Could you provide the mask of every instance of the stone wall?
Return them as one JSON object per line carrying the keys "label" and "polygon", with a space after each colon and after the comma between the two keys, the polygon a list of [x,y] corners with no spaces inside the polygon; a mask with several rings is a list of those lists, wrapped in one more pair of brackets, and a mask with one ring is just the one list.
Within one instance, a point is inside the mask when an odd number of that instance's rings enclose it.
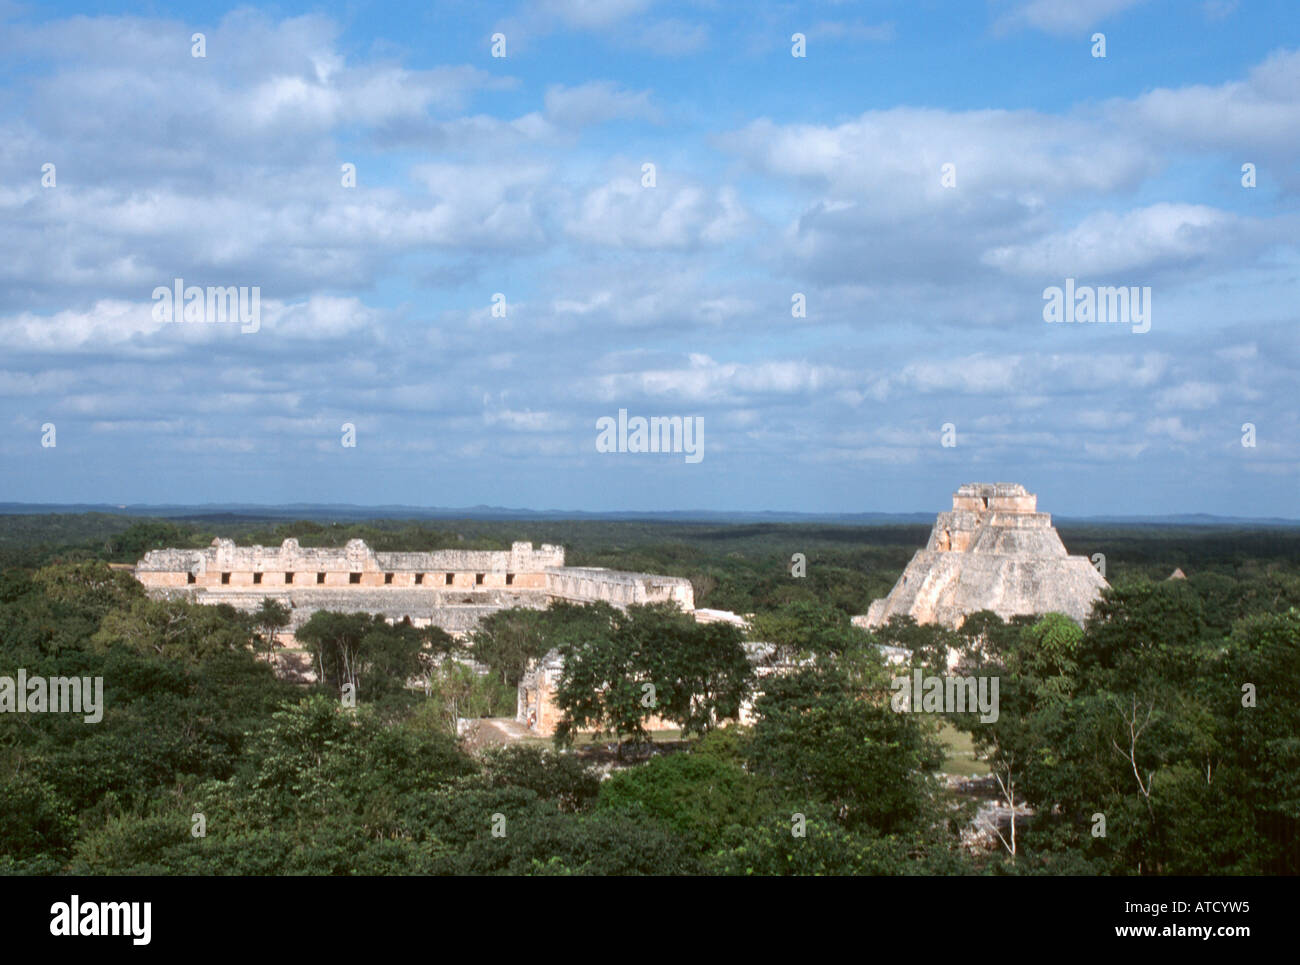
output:
{"label": "stone wall", "polygon": [[442,550],[427,552],[376,552],[360,539],[351,540],[342,548],[302,548],[295,539],[286,539],[279,547],[237,546],[232,539],[215,539],[210,547],[201,550],[167,549],[149,551],[135,568],[137,578],[147,587],[242,587],[355,586],[522,587],[543,588],[547,568],[564,567],[564,547],[544,545],[538,551],[528,542],[514,543],[509,551]]}
{"label": "stone wall", "polygon": [[552,737],[562,716],[553,700],[555,689],[558,684],[563,667],[563,661],[558,652],[553,650],[540,660],[532,662],[520,681],[517,690],[517,711],[516,720],[540,736]]}
{"label": "stone wall", "polygon": [[686,611],[694,610],[692,585],[688,579],[594,568],[565,567],[548,569],[546,573],[546,594],[554,598],[585,602],[601,600],[620,607],[636,604],[676,602]]}
{"label": "stone wall", "polygon": [[547,601],[546,595],[536,592],[495,589],[461,590],[454,592],[424,591],[419,588],[401,588],[356,586],[304,588],[246,587],[220,587],[197,590],[185,587],[151,589],[150,594],[156,598],[187,598],[194,602],[211,605],[226,603],[248,612],[256,610],[264,598],[270,597],[283,603],[290,608],[289,633],[295,632],[318,610],[352,613],[363,612],[381,615],[393,623],[408,621],[416,626],[436,625],[455,635],[462,635],[473,629],[483,617],[502,609],[513,607],[545,608]]}
{"label": "stone wall", "polygon": [[298,630],[316,610],[377,613],[394,622],[408,620],[415,626],[435,625],[458,635],[471,631],[486,614],[512,607],[544,608],[551,599],[591,602],[601,600],[621,608],[636,603],[675,602],[688,611],[693,610],[693,590],[686,579],[593,568],[566,568],[564,547],[545,544],[536,550],[530,542],[514,542],[509,551],[440,550],[425,552],[375,552],[363,540],[351,540],[343,548],[303,548],[292,538],[277,547],[237,546],[232,539],[216,539],[208,548],[151,550],[135,566],[134,574],[155,598],[181,597],[205,604],[227,603],[246,611],[255,610],[266,596],[281,601],[291,608],[291,630]]}
{"label": "stone wall", "polygon": [[981,512],[988,511],[1003,511],[1021,513],[1034,513],[1036,509],[1036,495],[1028,493],[1022,485],[1010,483],[971,483],[960,486],[953,498],[953,509]]}

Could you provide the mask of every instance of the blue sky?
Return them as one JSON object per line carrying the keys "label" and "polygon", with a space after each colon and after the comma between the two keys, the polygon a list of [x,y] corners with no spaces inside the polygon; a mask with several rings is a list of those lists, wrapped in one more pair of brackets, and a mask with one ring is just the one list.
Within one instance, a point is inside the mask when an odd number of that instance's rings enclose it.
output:
{"label": "blue sky", "polygon": [[[751,3],[564,0],[453,3],[0,5],[0,501],[489,504],[544,509],[882,511],[937,510],[962,481],[1022,481],[1050,511],[1070,515],[1192,512],[1300,517],[1299,341],[1300,9],[1294,2],[1090,0]],[[1084,286],[1150,287],[1151,327],[1045,324],[1042,291],[1069,278]],[[151,293],[180,276],[188,286],[257,286],[261,328],[158,320]],[[705,455],[597,452],[596,421],[618,413],[702,419]],[[793,33],[805,34],[807,57],[791,57]],[[356,164],[356,187],[341,185],[342,164]],[[805,295],[807,317],[791,317],[793,294]],[[1257,187],[1242,186],[1242,164],[1255,164]],[[191,56],[193,33],[204,33],[206,57]],[[1095,32],[1105,34],[1106,58],[1091,56]],[[355,426],[355,448],[341,445],[343,423]],[[493,294],[506,296],[506,317],[493,317]],[[505,35],[506,57],[490,56],[496,33]]]}

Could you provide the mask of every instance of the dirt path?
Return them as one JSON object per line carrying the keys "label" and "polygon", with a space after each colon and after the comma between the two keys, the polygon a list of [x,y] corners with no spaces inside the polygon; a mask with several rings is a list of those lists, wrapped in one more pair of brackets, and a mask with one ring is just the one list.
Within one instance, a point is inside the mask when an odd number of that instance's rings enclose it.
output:
{"label": "dirt path", "polygon": [[511,718],[480,718],[468,722],[463,735],[466,746],[472,749],[508,744],[526,738],[536,737],[527,726]]}

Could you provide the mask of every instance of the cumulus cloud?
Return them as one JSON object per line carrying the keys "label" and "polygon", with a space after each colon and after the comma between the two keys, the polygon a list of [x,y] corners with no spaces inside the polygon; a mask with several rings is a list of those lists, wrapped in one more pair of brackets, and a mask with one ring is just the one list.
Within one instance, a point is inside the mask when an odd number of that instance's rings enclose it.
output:
{"label": "cumulus cloud", "polygon": [[186,322],[179,319],[181,311],[174,312],[178,321],[155,316],[161,302],[101,300],[82,310],[65,310],[46,315],[28,312],[0,318],[0,337],[12,351],[58,354],[119,352],[137,356],[173,356],[189,349],[198,349],[222,339],[261,336],[313,341],[339,338],[368,331],[378,338],[382,329],[380,315],[356,298],[315,295],[300,303],[288,304],[275,300],[258,300],[257,324],[240,325],[239,320]]}
{"label": "cumulus cloud", "polygon": [[[189,57],[187,22],[130,17],[14,20],[0,38],[11,59],[36,65],[0,112],[0,397],[4,401],[0,480],[13,493],[56,492],[46,468],[72,452],[107,478],[124,479],[122,458],[147,458],[158,491],[199,474],[245,482],[249,498],[355,498],[381,472],[398,500],[522,503],[513,470],[527,465],[552,504],[659,493],[715,506],[753,481],[753,500],[795,509],[800,499],[764,481],[795,462],[816,462],[827,500],[859,499],[864,466],[898,482],[907,500],[920,479],[1021,470],[1144,481],[1157,456],[1186,478],[1243,421],[1257,422],[1273,448],[1250,452],[1252,470],[1279,480],[1300,424],[1282,404],[1294,386],[1295,154],[1300,58],[1283,49],[1216,83],[1162,85],[1111,99],[988,99],[845,99],[806,70],[795,111],[774,67],[746,75],[749,32],[788,38],[778,5],[762,5],[739,27],[706,4],[672,10],[643,0],[598,4],[558,0],[520,10],[507,61],[488,60],[476,20],[467,29],[476,45],[404,52],[392,41],[361,47],[324,16],[275,18],[242,9],[208,26],[207,60]],[[625,491],[591,468],[593,419],[622,407],[708,419],[706,471],[667,484],[643,463]],[[1143,336],[1041,322],[1043,279],[1158,285],[1167,320]],[[154,321],[149,292],[179,276],[189,285],[261,286],[261,331]],[[805,28],[830,59],[865,44],[909,42],[907,29],[818,15]],[[1118,5],[1037,3],[997,7],[1025,28],[1069,32],[1123,13]],[[600,74],[545,63],[537,36],[600,49]],[[46,419],[60,420],[60,450],[32,469],[32,434]],[[650,91],[643,52],[680,58]],[[1241,161],[1258,162],[1261,189],[1245,193],[1236,182]],[[356,424],[365,461],[338,445],[341,423]],[[960,451],[941,450],[936,435],[943,421],[958,423]],[[58,163],[58,187],[42,187],[36,173],[45,158]],[[641,187],[642,161],[657,162],[657,187]],[[707,72],[686,54],[717,47]],[[792,293],[806,295],[807,316],[791,316]],[[342,163],[356,164],[356,187],[341,184]],[[507,294],[508,314],[492,312],[493,293]],[[427,479],[453,480],[429,497]]]}
{"label": "cumulus cloud", "polygon": [[761,172],[795,179],[826,190],[832,198],[882,205],[885,214],[917,213],[946,197],[940,178],[942,165],[953,163],[961,198],[1002,195],[1030,208],[1050,198],[1104,193],[1132,187],[1157,168],[1157,159],[1145,148],[1091,120],[1058,117],[1027,110],[948,111],[936,109],[896,108],[872,111],[838,125],[783,124],[760,120],[721,138],[721,143]]}
{"label": "cumulus cloud", "polygon": [[712,191],[698,185],[677,183],[666,174],[659,173],[657,186],[645,187],[634,177],[617,177],[590,191],[581,200],[575,214],[565,226],[571,237],[598,244],[631,248],[686,248],[728,241],[738,236],[749,218],[736,191],[728,186]]}
{"label": "cumulus cloud", "polygon": [[1240,246],[1249,236],[1236,216],[1202,205],[1162,203],[1118,214],[1106,211],[1092,213],[1070,229],[1045,235],[1025,244],[999,247],[986,252],[981,260],[1008,273],[1036,276],[1070,276],[1128,271],[1171,263],[1192,264],[1217,252],[1240,254]]}
{"label": "cumulus cloud", "polygon": [[597,377],[591,385],[595,397],[606,402],[617,402],[623,399],[653,398],[685,403],[714,403],[741,404],[744,399],[766,396],[802,396],[831,389],[852,379],[851,373],[835,367],[793,360],[775,360],[752,364],[716,362],[708,356],[694,355],[677,367],[613,373]]}
{"label": "cumulus cloud", "polygon": [[1132,101],[1120,100],[1107,104],[1109,114],[1123,122],[1132,133],[1168,145],[1230,152],[1234,158],[1245,152],[1264,151],[1271,157],[1293,157],[1295,145],[1300,136],[1300,102],[1294,94],[1300,87],[1300,50],[1277,50],[1247,72],[1246,77],[1216,85],[1195,84],[1175,88],[1161,87],[1143,94]]}

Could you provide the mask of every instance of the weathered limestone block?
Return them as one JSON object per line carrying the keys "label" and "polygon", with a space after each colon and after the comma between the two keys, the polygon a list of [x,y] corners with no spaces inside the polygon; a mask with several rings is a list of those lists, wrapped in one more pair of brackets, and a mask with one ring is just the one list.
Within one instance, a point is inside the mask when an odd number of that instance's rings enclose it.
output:
{"label": "weathered limestone block", "polygon": [[517,687],[517,707],[516,720],[541,736],[553,736],[562,715],[552,700],[563,669],[563,660],[557,650],[551,650],[540,660],[531,662]]}
{"label": "weathered limestone block", "polygon": [[595,568],[564,567],[547,569],[546,591],[551,597],[579,601],[601,600],[620,606],[665,602],[676,602],[686,611],[694,610],[692,584],[685,578],[660,576]]}

